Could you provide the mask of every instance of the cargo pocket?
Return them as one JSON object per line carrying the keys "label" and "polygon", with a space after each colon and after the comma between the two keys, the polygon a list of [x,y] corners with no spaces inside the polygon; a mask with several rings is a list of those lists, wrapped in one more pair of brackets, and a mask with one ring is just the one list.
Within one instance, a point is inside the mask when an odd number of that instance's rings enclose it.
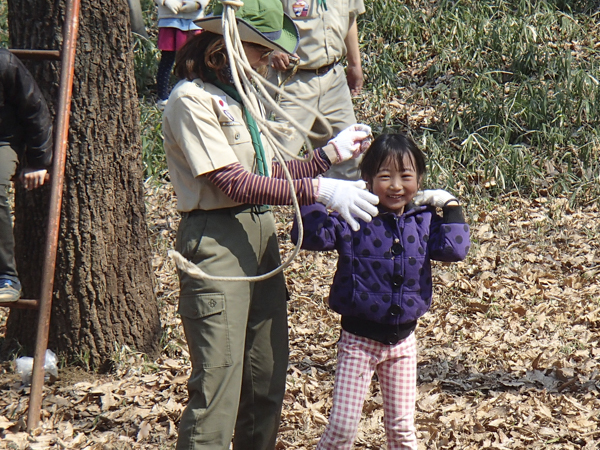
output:
{"label": "cargo pocket", "polygon": [[191,357],[205,369],[228,366],[232,364],[227,316],[225,306],[225,295],[221,293],[201,293],[180,296],[178,312],[181,316]]}

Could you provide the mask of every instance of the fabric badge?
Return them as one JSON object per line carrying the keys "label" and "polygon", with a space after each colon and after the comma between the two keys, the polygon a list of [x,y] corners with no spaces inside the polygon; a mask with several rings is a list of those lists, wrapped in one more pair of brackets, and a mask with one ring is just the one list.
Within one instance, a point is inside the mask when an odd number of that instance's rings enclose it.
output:
{"label": "fabric badge", "polygon": [[213,95],[212,97],[218,105],[221,111],[231,122],[235,122],[235,119],[231,112],[230,112],[228,108],[229,106],[226,100],[226,96]]}
{"label": "fabric badge", "polygon": [[297,0],[292,6],[294,13],[296,17],[307,17],[308,15],[308,5],[305,1],[301,0]]}

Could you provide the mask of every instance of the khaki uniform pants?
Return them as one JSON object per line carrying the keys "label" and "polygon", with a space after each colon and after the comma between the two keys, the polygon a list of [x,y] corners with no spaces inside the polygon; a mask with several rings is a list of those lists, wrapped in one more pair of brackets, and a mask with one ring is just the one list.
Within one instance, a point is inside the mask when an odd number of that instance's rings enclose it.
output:
{"label": "khaki uniform pants", "polygon": [[18,163],[18,157],[14,150],[7,144],[0,144],[0,276],[16,281],[18,280],[15,260],[14,255],[14,245],[13,228],[11,216],[11,210],[8,201],[8,197],[7,190],[11,182],[11,179],[15,174]]}
{"label": "khaki uniform pants", "polygon": [[[274,450],[285,386],[288,357],[287,311],[285,282],[282,273],[261,282],[217,282],[194,279],[183,273],[179,273],[181,289],[179,308],[192,362],[192,373],[188,382],[189,402],[181,417],[177,450],[207,449],[227,450],[234,434],[234,450]],[[258,212],[258,207],[238,207],[212,211],[196,211],[184,213],[177,235],[177,250],[209,274],[223,276],[251,276],[265,273],[278,266],[280,260],[273,216],[270,211]]]}
{"label": "khaki uniform pants", "polygon": [[[311,142],[315,148],[324,146],[330,139],[349,126],[356,122],[350,91],[347,82],[344,69],[341,63],[337,65],[324,75],[317,75],[313,72],[299,70],[291,80],[285,84],[285,90],[310,107],[322,113],[333,128],[333,135],[321,140],[316,140]],[[325,133],[324,125],[317,120],[314,114],[310,114],[307,109],[294,104],[282,98],[279,104],[283,109],[305,127],[319,133]],[[351,160],[334,166],[324,175],[331,178],[355,180],[360,179],[358,168],[359,160]],[[304,140],[299,136],[289,144],[286,144],[292,153],[296,153],[301,150]],[[286,77],[283,72],[279,77]]]}

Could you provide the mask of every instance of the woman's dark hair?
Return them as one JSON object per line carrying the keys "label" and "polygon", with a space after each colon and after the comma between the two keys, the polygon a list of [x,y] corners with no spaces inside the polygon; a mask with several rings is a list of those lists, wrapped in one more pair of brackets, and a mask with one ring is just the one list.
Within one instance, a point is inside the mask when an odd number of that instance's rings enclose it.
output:
{"label": "woman's dark hair", "polygon": [[426,170],[425,158],[423,153],[417,146],[412,139],[402,133],[395,134],[382,134],[375,139],[365,153],[363,158],[359,166],[363,180],[370,183],[376,176],[382,164],[391,157],[400,171],[404,171],[404,159],[407,155],[411,156],[414,163],[414,168],[419,179],[425,174]]}
{"label": "woman's dark hair", "polygon": [[198,77],[205,81],[207,81],[209,71],[214,72],[221,83],[230,83],[230,72],[228,59],[224,41],[222,36],[208,31],[204,31],[188,39],[186,43],[177,52],[174,72],[179,79],[183,79],[192,80]]}

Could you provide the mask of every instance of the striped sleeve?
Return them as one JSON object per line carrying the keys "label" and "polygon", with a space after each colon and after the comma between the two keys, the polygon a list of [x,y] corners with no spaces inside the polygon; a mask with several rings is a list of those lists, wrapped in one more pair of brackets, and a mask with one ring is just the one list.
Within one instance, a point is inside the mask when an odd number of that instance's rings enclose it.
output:
{"label": "striped sleeve", "polygon": [[[289,185],[287,180],[262,176],[248,172],[240,163],[234,163],[206,174],[206,178],[230,198],[238,203],[253,204],[282,205],[292,204]],[[308,205],[316,202],[316,194],[313,189],[312,178],[308,177],[293,180],[294,187],[299,204]]]}
{"label": "striped sleeve", "polygon": [[[313,153],[313,158],[309,161],[302,161],[296,160],[286,161],[286,165],[293,179],[312,178],[329,170],[331,164],[320,156],[319,149],[315,149]],[[272,178],[285,178],[283,169],[279,163],[274,160],[272,168]]]}

